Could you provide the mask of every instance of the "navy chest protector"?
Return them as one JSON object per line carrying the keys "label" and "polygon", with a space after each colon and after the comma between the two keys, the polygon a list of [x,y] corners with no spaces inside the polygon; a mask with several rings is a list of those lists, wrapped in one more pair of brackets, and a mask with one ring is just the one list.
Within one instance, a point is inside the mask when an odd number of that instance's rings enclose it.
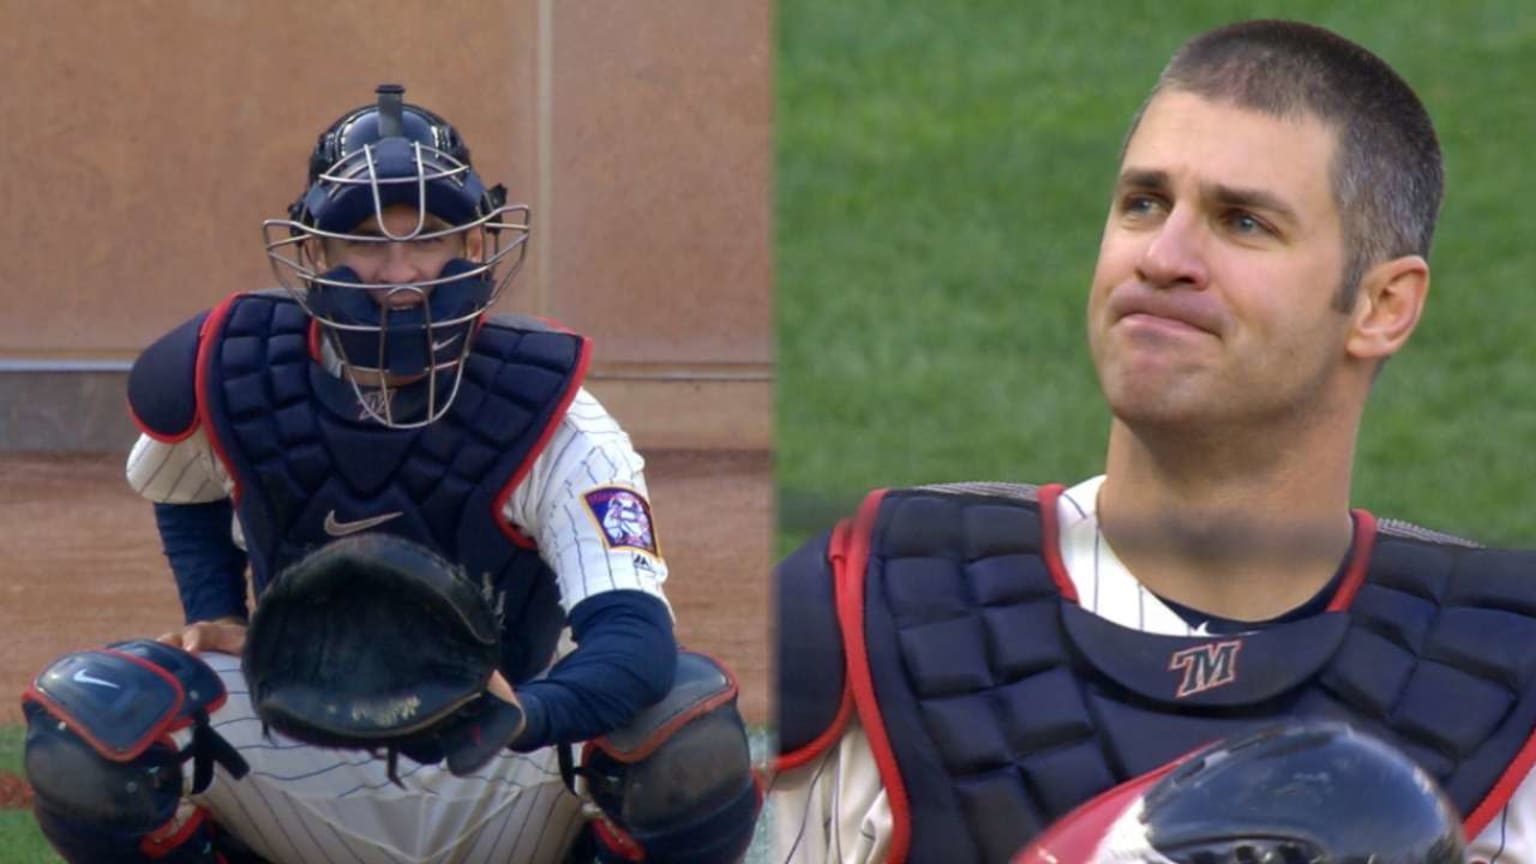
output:
{"label": "navy chest protector", "polygon": [[445,417],[420,429],[390,429],[367,419],[347,384],[325,372],[313,358],[310,320],[296,303],[281,294],[236,294],[204,318],[189,322],[146,351],[130,378],[130,400],[146,432],[173,441],[201,425],[235,482],[235,508],[246,540],[257,597],[279,570],[331,539],[367,530],[390,532],[423,544],[460,565],[485,589],[503,620],[503,672],[518,683],[546,666],[564,622],[556,581],[532,543],[501,517],[502,508],[574,398],[586,369],[587,342],[579,335],[491,319],[477,331],[457,397]]}
{"label": "navy chest protector", "polygon": [[1055,500],[1061,487],[972,489],[940,487],[874,493],[853,520],[835,529],[823,555],[798,552],[779,568],[780,768],[803,766],[833,744],[855,711],[867,735],[893,810],[892,862],[1006,861],[1049,824],[1092,797],[1215,740],[1291,717],[1341,718],[1398,746],[1435,776],[1464,815],[1469,838],[1489,824],[1536,760],[1536,654],[1536,554],[1487,550],[1357,511],[1353,558],[1327,613],[1240,636],[1176,638],[1125,629],[1080,608],[1056,546]]}

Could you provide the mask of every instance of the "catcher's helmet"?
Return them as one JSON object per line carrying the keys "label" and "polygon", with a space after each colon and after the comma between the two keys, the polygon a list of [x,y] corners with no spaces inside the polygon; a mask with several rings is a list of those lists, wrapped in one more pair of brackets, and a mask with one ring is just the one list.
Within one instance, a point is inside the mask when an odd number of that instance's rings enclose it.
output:
{"label": "catcher's helmet", "polygon": [[1342,723],[1315,722],[1268,730],[1216,744],[1085,804],[1057,823],[1015,859],[1016,863],[1154,862],[1174,864],[1461,864],[1465,847],[1458,814],[1431,778],[1414,762],[1386,744]]}
{"label": "catcher's helmet", "polygon": [[[310,160],[306,192],[289,207],[289,218],[264,222],[267,253],[277,279],[319,324],[329,347],[347,370],[363,410],[383,424],[406,428],[425,425],[443,416],[457,392],[474,328],[521,265],[526,252],[529,212],[526,205],[507,205],[503,186],[487,187],[473,169],[468,148],[456,130],[437,114],[403,101],[404,87],[388,84],[377,87],[377,102],[348,112],[322,132]],[[428,241],[479,235],[476,259],[453,258],[432,278],[408,284],[364,282],[349,266],[325,267],[325,241],[366,244]],[[415,208],[414,226],[401,233],[385,225],[385,210],[400,205]],[[408,390],[414,399],[395,400],[397,393]],[[372,399],[363,390],[383,391]]]}

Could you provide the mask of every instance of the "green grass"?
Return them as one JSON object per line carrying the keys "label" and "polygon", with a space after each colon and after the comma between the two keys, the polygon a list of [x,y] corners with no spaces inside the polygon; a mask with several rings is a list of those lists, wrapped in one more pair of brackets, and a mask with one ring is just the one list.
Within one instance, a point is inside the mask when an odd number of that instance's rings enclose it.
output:
{"label": "green grass", "polygon": [[[25,810],[0,810],[0,864],[55,864],[61,860],[52,853],[37,828],[30,812]],[[0,772],[20,775],[24,728],[0,726]]]}
{"label": "green grass", "polygon": [[4,772],[19,775],[22,769],[22,755],[25,732],[25,728],[18,726],[0,726],[0,772]]}
{"label": "green grass", "polygon": [[26,811],[4,810],[0,812],[0,861],[4,864],[59,864],[63,860],[54,855],[41,836],[30,813]]}
{"label": "green grass", "polygon": [[1529,347],[1536,325],[1532,274],[1536,272],[1536,174],[1522,167],[1536,124],[1536,9],[1518,0],[1464,4],[1183,2],[1146,6],[1097,0],[931,4],[907,0],[780,0],[777,149],[778,469],[783,549],[830,521],[870,487],[973,478],[1071,482],[1100,470],[1107,421],[1084,346],[1082,309],[1124,126],[1172,51],[1191,34],[1237,18],[1266,16],[1308,19],[1356,39],[1386,58],[1415,86],[1435,117],[1447,161],[1448,189],[1433,257],[1434,287],[1426,316],[1407,351],[1390,364],[1367,411],[1354,487],[1357,505],[1493,541],[1532,544],[1536,523],[1522,508],[1536,463],[1525,443],[1536,439],[1536,369]]}

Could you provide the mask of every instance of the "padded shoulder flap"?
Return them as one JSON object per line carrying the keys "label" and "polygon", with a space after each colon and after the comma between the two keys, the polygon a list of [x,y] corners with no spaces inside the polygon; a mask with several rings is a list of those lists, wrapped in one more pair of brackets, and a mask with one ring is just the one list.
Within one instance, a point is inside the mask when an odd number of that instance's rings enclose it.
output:
{"label": "padded shoulder flap", "polygon": [[133,365],[128,378],[128,396],[131,411],[137,424],[145,433],[158,440],[173,441],[186,437],[195,429],[197,416],[196,381],[196,366],[202,327],[209,313],[205,310],[173,329],[142,352]]}
{"label": "padded shoulder flap", "polygon": [[[835,600],[833,568],[829,560],[830,531],[800,547],[780,564],[775,573],[777,597],[777,666],[779,677],[776,707],[780,758],[798,761],[814,757],[818,749],[836,739],[846,688],[846,662]],[[820,745],[808,752],[801,752],[815,744]]]}
{"label": "padded shoulder flap", "polygon": [[589,348],[586,337],[543,320],[526,316],[497,315],[487,319],[486,324],[479,332],[475,341],[476,351],[505,359],[511,359],[556,371],[566,371],[580,367]]}
{"label": "padded shoulder flap", "polygon": [[555,323],[543,318],[525,315],[499,313],[487,316],[485,320],[486,326],[501,329],[530,332],[546,332],[569,333],[565,328]]}

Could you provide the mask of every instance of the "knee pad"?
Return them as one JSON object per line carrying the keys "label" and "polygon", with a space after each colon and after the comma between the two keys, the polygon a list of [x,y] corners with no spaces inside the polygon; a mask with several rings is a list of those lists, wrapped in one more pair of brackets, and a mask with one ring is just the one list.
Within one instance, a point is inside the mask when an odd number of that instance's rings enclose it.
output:
{"label": "knee pad", "polygon": [[719,864],[739,860],[750,843],[762,796],[752,768],[746,728],[736,707],[737,685],[730,673],[706,655],[681,651],[674,686],[664,699],[641,712],[629,725],[585,746],[582,771],[588,794],[603,813],[593,828],[609,858],[670,864]]}
{"label": "knee pad", "polygon": [[215,840],[215,828],[206,811],[189,807],[185,820],[175,820],[148,834],[136,831],[118,832],[93,824],[76,821],[46,808],[39,803],[34,812],[39,827],[59,855],[72,864],[222,864],[231,864],[230,860],[221,853]]}
{"label": "knee pad", "polygon": [[[166,842],[162,829],[174,823],[183,792],[182,764],[194,762],[192,792],[201,792],[211,782],[214,763],[222,764],[235,777],[243,776],[248,767],[238,753],[209,727],[208,714],[222,705],[227,694],[216,673],[190,653],[145,639],[65,655],[41,672],[21,699],[28,727],[23,768],[34,791],[39,821],[61,851],[78,846],[102,857],[106,848],[129,850],[133,845]],[[174,736],[190,729],[190,744],[179,748]],[[79,842],[53,836],[61,831]],[[123,861],[152,859],[123,857]]]}

